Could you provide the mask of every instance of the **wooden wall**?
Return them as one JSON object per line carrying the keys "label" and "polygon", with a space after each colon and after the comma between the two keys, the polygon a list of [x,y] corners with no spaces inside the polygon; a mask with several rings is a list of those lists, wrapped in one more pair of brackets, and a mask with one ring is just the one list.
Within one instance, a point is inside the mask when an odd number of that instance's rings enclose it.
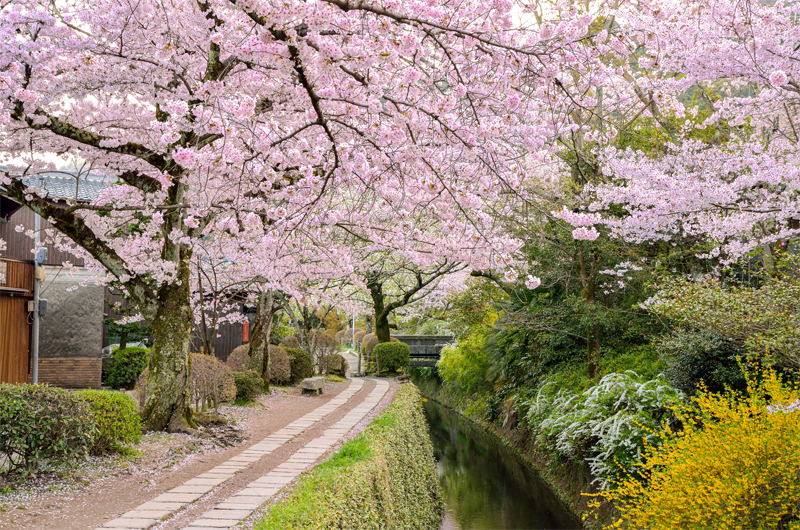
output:
{"label": "wooden wall", "polygon": [[[215,336],[212,340],[212,347],[216,356],[225,362],[229,354],[237,347],[243,343],[243,328],[242,324],[233,324],[227,323],[219,326]],[[117,321],[123,317],[115,314],[112,308],[113,303],[124,302],[120,296],[112,293],[107,287],[104,296],[106,301],[104,312],[107,316],[104,318],[111,318]],[[191,345],[191,351],[196,352],[201,350],[202,346],[202,335],[200,329],[194,329],[192,334]],[[107,326],[104,326],[104,330],[103,347],[107,346],[109,342],[107,335]]]}
{"label": "wooden wall", "polygon": [[[219,326],[216,335],[212,340],[212,346],[215,356],[225,362],[232,351],[243,343],[242,336],[243,328],[242,324],[236,323],[234,324],[226,323]],[[195,329],[192,338],[192,351],[200,351],[202,344],[202,335],[199,330]]]}
{"label": "wooden wall", "polygon": [[13,260],[0,259],[0,318],[0,382],[7,383],[21,383],[26,381],[29,369],[30,326],[28,317],[27,304],[32,298],[34,282],[34,268],[32,264]]}
{"label": "wooden wall", "polygon": [[29,357],[30,326],[28,323],[27,298],[5,295],[0,292],[0,382],[16,384],[25,382],[28,376],[29,366]]}

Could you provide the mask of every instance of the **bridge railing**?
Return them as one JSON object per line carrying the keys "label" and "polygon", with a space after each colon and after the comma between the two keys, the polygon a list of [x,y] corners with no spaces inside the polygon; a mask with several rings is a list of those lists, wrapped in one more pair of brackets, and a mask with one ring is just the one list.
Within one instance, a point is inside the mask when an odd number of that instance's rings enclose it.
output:
{"label": "bridge railing", "polygon": [[392,337],[409,345],[411,362],[411,366],[435,366],[436,362],[440,358],[443,347],[452,342],[455,338],[451,335],[395,335]]}

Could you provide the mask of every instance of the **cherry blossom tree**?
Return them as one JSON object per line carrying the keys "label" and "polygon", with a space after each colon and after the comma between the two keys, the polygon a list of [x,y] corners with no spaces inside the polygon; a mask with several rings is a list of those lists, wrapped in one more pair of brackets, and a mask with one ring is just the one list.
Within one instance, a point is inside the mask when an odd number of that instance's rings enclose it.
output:
{"label": "cherry blossom tree", "polygon": [[[385,2],[330,0],[315,3],[211,0],[207,2],[72,2],[27,0],[6,4],[0,12],[0,94],[0,134],[8,168],[1,180],[8,194],[49,220],[92,265],[118,279],[155,329],[144,415],[145,428],[180,430],[192,425],[188,396],[191,260],[195,240],[215,232],[263,232],[262,246],[279,245],[283,237],[302,226],[381,229],[368,222],[362,199],[400,201],[407,211],[429,210],[452,223],[452,230],[485,240],[481,218],[469,215],[519,183],[518,146],[545,141],[532,125],[541,109],[529,106],[518,94],[550,83],[546,76],[523,85],[519,74],[550,65],[548,41],[535,32],[512,32],[511,3]],[[26,178],[54,166],[53,156],[80,159],[117,182],[92,205],[54,206]],[[395,244],[413,241],[414,233],[393,231]],[[508,111],[531,115],[524,123]],[[435,245],[446,250],[447,237]]]}
{"label": "cherry blossom tree", "polygon": [[[624,6],[618,13],[616,31],[637,45],[637,84],[656,102],[648,114],[660,120],[674,119],[670,134],[657,156],[638,145],[608,146],[600,155],[603,173],[610,178],[594,187],[596,199],[590,210],[604,214],[604,223],[616,234],[634,242],[675,240],[682,237],[700,240],[704,247],[699,254],[729,264],[753,250],[760,251],[769,270],[775,249],[795,239],[800,232],[800,181],[798,151],[798,109],[800,90],[798,64],[798,22],[794,2],[744,0],[726,0],[710,3],[697,0],[688,2],[647,2]],[[620,206],[625,214],[610,212]]]}

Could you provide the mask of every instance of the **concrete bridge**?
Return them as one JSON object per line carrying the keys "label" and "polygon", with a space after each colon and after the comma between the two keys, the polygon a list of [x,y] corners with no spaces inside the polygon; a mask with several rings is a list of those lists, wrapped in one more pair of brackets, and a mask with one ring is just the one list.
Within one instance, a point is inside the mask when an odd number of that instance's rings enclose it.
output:
{"label": "concrete bridge", "polygon": [[398,340],[407,344],[410,349],[411,366],[426,367],[430,367],[435,366],[440,357],[443,347],[453,341],[454,337],[450,335],[392,335]]}

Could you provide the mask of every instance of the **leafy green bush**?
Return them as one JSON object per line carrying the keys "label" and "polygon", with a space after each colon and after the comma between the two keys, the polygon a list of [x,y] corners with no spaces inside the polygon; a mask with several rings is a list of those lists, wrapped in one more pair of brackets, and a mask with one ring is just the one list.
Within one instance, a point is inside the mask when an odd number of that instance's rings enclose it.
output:
{"label": "leafy green bush", "polygon": [[650,306],[650,310],[690,329],[711,332],[733,340],[742,345],[750,353],[764,356],[783,369],[800,370],[800,326],[796,326],[797,316],[800,311],[800,256],[779,252],[779,267],[775,271],[764,270],[755,272],[762,273],[760,285],[754,286],[749,284],[710,278],[705,281],[697,282],[679,277],[664,280],[655,303]]}
{"label": "leafy green bush", "polygon": [[260,374],[254,371],[247,371],[243,372],[233,372],[234,379],[236,387],[236,399],[245,402],[249,402],[262,393],[264,389],[264,382]]}
{"label": "leafy green bush", "polygon": [[460,340],[454,345],[448,345],[442,350],[440,359],[437,364],[439,373],[443,380],[452,384],[457,383],[459,387],[468,392],[484,390],[491,385],[488,379],[488,373],[489,365],[484,344],[485,334],[479,331],[471,333]]}
{"label": "leafy green bush", "polygon": [[405,384],[397,392],[394,403],[373,422],[364,432],[344,445],[337,454],[304,477],[296,489],[270,509],[267,515],[255,525],[256,530],[307,530],[352,529],[438,529],[442,512],[442,495],[436,472],[436,465],[418,390],[412,384]]}
{"label": "leafy green bush", "polygon": [[18,385],[2,384],[0,388],[0,453],[5,461],[7,472],[19,473],[25,476],[37,473],[44,464],[74,460],[85,455],[97,432],[97,425],[88,403],[75,392],[47,386],[22,384]]}
{"label": "leafy green bush", "polygon": [[608,354],[601,360],[600,367],[600,373],[603,375],[610,373],[623,373],[629,371],[635,372],[642,377],[646,379],[652,379],[666,370],[667,364],[659,356],[659,352],[650,344],[632,346],[621,354]]}
{"label": "leafy green bush", "polygon": [[270,369],[270,381],[276,384],[285,384],[291,381],[291,364],[287,353],[285,349],[279,346],[269,345]]}
{"label": "leafy green bush", "polygon": [[334,354],[330,355],[326,355],[323,359],[322,363],[324,372],[341,376],[345,376],[348,365],[347,361],[341,354]]}
{"label": "leafy green bush", "polygon": [[410,361],[410,348],[406,343],[400,342],[390,342],[388,343],[380,343],[376,345],[373,351],[373,355],[377,361],[378,367],[382,372],[394,372],[400,369],[409,367]]}
{"label": "leafy green bush", "polygon": [[119,450],[124,445],[138,443],[141,439],[141,422],[133,398],[125,393],[119,392],[96,390],[83,390],[76,393],[88,403],[92,415],[97,426],[97,433],[91,446],[91,453],[100,454]]}
{"label": "leafy green bush", "polygon": [[104,383],[109,386],[116,389],[129,389],[133,387],[142,371],[148,366],[150,349],[138,347],[126,347],[128,348],[114,350],[113,354],[113,358],[104,376]]}
{"label": "leafy green bush", "polygon": [[313,363],[311,355],[304,350],[296,348],[284,348],[288,356],[290,362],[291,378],[291,383],[296,383],[306,378],[313,376]]}
{"label": "leafy green bush", "polygon": [[678,329],[657,344],[667,365],[664,374],[675,387],[690,395],[695,395],[698,384],[702,382],[709,391],[720,392],[727,388],[742,390],[746,387],[746,381],[736,358],[745,354],[733,340],[710,331],[702,331],[698,332]]}

